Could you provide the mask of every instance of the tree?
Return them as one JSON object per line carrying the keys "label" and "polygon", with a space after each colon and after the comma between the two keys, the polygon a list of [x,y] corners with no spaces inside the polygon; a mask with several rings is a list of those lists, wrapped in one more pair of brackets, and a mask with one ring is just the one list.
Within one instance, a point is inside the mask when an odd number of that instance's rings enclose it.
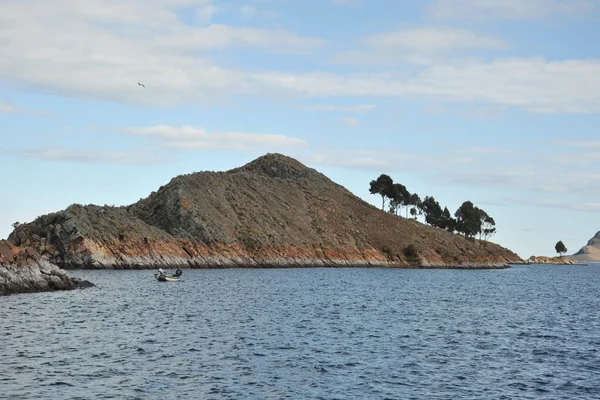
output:
{"label": "tree", "polygon": [[410,208],[410,215],[416,220],[418,215],[422,215],[423,214],[422,207],[422,203],[421,199],[417,193],[414,193],[410,195],[409,205],[413,207]]}
{"label": "tree", "polygon": [[446,206],[443,211],[440,223],[440,227],[450,232],[454,232],[456,228],[456,220],[451,216],[450,212]]}
{"label": "tree", "polygon": [[455,213],[456,221],[456,231],[463,234],[466,238],[473,237],[480,233],[482,224],[481,219],[482,215],[480,210],[476,207],[475,207],[471,201],[465,201],[457,210]]}
{"label": "tree", "polygon": [[496,233],[495,222],[493,218],[486,214],[483,220],[482,227],[482,231],[484,239],[485,240],[487,241],[488,237],[489,237]]}
{"label": "tree", "polygon": [[415,219],[416,221],[418,213],[419,212],[416,207],[413,207],[410,209],[410,213],[414,220]]}
{"label": "tree", "polygon": [[392,178],[385,174],[381,174],[377,179],[370,182],[370,187],[369,192],[372,194],[377,194],[381,195],[382,199],[382,211],[385,206],[385,199],[390,193],[393,182]]}
{"label": "tree", "polygon": [[391,185],[388,195],[390,198],[390,211],[397,215],[401,211],[403,206],[407,206],[408,200],[410,198],[410,194],[404,185],[397,183]]}
{"label": "tree", "polygon": [[425,221],[432,226],[439,227],[443,227],[443,211],[441,207],[438,203],[433,196],[426,196],[423,201],[421,206],[425,217]]}
{"label": "tree", "polygon": [[405,206],[406,212],[405,216],[408,220],[409,209],[412,204],[412,202],[414,194],[411,194],[408,190],[404,190],[406,191],[403,194],[403,205]]}
{"label": "tree", "polygon": [[558,241],[555,246],[555,249],[558,254],[561,255],[567,252],[567,248],[566,247],[562,241]]}
{"label": "tree", "polygon": [[20,222],[16,221],[18,222],[14,222],[11,226],[15,229],[20,226]]}

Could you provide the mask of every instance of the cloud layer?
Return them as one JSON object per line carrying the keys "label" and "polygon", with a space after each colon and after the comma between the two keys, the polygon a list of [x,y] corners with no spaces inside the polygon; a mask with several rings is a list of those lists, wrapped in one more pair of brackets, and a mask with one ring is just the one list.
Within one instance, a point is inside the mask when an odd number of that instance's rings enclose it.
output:
{"label": "cloud layer", "polygon": [[488,19],[501,18],[517,20],[531,20],[547,18],[557,15],[566,16],[575,16],[587,13],[593,10],[599,3],[595,0],[504,0],[500,1],[492,0],[438,0],[430,7],[430,11],[433,17],[439,19]]}
{"label": "cloud layer", "polygon": [[[234,67],[235,63],[218,64],[214,52],[244,48],[263,52],[293,54],[297,58],[317,49],[331,48],[332,44],[322,38],[303,36],[286,30],[231,26],[211,23],[209,19],[217,10],[210,0],[120,0],[101,0],[96,2],[24,0],[3,2],[0,18],[0,81],[23,88],[30,88],[73,97],[100,99],[151,106],[165,106],[222,102],[237,96],[253,96],[279,98],[301,97],[408,98],[517,107],[536,113],[600,113],[600,59],[551,60],[539,57],[473,57],[470,52],[494,50],[508,51],[511,45],[498,38],[463,29],[443,27],[424,27],[371,34],[358,41],[356,50],[332,53],[332,61],[351,64],[358,68],[368,60],[364,72],[323,72],[319,65],[306,62],[294,72]],[[469,5],[493,13],[498,2],[457,0],[437,2],[433,9],[441,10],[452,5],[458,10]],[[524,2],[522,7],[508,1],[508,9],[518,8],[523,15],[533,15],[540,2]],[[568,3],[554,0],[550,7],[558,11]],[[570,8],[585,8],[589,2],[570,3]],[[195,17],[192,22],[182,19],[182,11]],[[143,82],[147,88],[137,87],[136,81]]]}
{"label": "cloud layer", "polygon": [[210,149],[229,150],[248,150],[256,148],[260,149],[269,148],[291,148],[300,146],[304,146],[308,143],[303,139],[283,135],[254,133],[232,132],[208,133],[205,129],[188,126],[177,127],[165,125],[147,127],[138,127],[126,129],[125,132],[134,135],[157,138],[159,139],[162,146],[181,149],[201,149],[206,150]]}

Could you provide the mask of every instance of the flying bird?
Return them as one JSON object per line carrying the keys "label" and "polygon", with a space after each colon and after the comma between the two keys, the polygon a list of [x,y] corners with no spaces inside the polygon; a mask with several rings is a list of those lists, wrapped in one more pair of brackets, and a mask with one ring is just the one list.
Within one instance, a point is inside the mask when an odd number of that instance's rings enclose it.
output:
{"label": "flying bird", "polygon": [[138,85],[144,87],[145,87],[145,85],[139,82],[137,82]]}

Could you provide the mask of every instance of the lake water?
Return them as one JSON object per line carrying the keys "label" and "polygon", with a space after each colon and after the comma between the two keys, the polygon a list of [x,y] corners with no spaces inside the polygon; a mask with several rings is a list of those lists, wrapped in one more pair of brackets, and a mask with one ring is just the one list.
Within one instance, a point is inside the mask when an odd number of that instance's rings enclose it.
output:
{"label": "lake water", "polygon": [[257,269],[185,270],[181,282],[155,282],[152,271],[70,271],[71,275],[91,280],[99,287],[83,290],[0,297],[0,399],[512,399],[600,399],[600,266],[545,266],[518,266],[504,270],[309,269]]}

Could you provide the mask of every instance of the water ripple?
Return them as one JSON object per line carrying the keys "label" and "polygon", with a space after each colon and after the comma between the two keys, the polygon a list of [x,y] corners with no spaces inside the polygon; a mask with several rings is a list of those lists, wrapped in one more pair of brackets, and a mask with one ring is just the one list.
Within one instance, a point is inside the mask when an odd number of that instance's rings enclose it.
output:
{"label": "water ripple", "polygon": [[0,384],[3,396],[12,399],[184,399],[398,399],[589,399],[600,395],[600,358],[598,333],[600,329],[600,267],[520,266],[508,270],[482,271],[366,269],[276,269],[188,270],[180,283],[160,283],[153,280],[152,271],[73,271],[73,275],[95,282],[99,287],[79,291],[17,295],[2,298]]}

